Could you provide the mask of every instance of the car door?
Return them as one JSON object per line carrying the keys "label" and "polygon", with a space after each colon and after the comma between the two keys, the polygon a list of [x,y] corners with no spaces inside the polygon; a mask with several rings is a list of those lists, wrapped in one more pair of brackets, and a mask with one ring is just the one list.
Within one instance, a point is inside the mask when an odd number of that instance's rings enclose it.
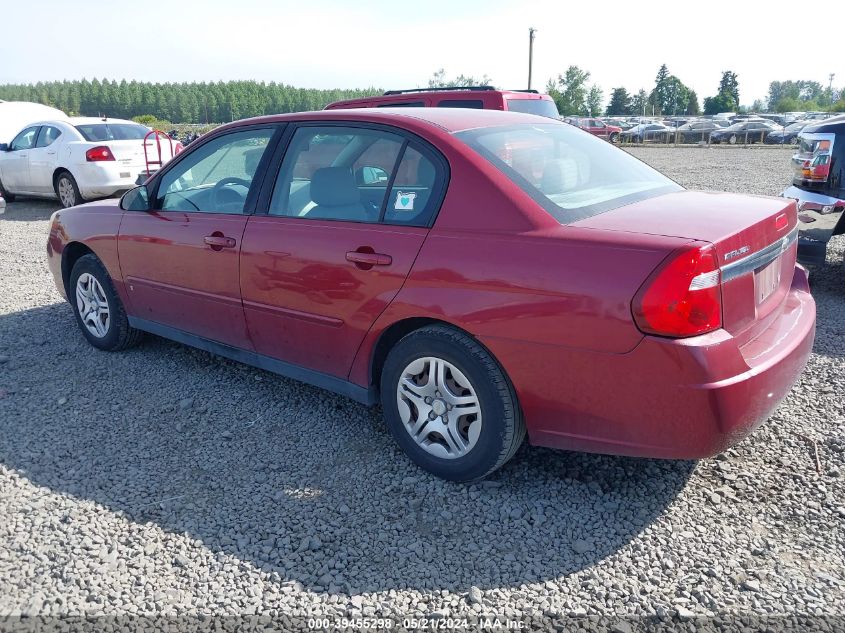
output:
{"label": "car door", "polygon": [[595,119],[591,119],[590,122],[591,128],[590,130],[593,134],[602,138],[607,138],[607,129],[606,125],[602,122]]}
{"label": "car door", "polygon": [[32,193],[30,186],[29,153],[35,146],[40,126],[31,126],[21,131],[12,141],[0,164],[0,177],[5,188],[12,193]]}
{"label": "car door", "polygon": [[267,177],[270,187],[265,193],[266,213],[256,213],[247,223],[241,254],[241,285],[247,326],[257,352],[316,372],[346,378],[357,350],[367,331],[401,288],[420,249],[444,193],[447,168],[444,160],[435,150],[392,129],[306,124],[293,129],[276,178]]}
{"label": "car door", "polygon": [[53,176],[57,163],[57,150],[61,142],[62,131],[54,125],[43,125],[38,134],[35,147],[29,150],[29,179],[32,192],[49,194],[54,191],[53,182]]}
{"label": "car door", "polygon": [[150,187],[151,211],[125,211],[120,227],[118,247],[121,268],[133,316],[162,327],[179,330],[242,349],[252,349],[246,329],[241,301],[239,275],[239,252],[248,214],[254,205],[263,172],[263,160],[277,133],[277,126],[258,126],[217,135],[194,147],[179,160],[161,172]]}

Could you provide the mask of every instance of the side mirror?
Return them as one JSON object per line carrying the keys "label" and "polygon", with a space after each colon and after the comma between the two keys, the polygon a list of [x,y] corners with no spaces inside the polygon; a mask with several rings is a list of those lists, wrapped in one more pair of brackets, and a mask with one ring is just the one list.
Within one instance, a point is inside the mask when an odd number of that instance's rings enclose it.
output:
{"label": "side mirror", "polygon": [[374,185],[382,183],[387,183],[389,177],[386,171],[380,167],[368,166],[363,166],[356,171],[356,182],[361,185]]}
{"label": "side mirror", "polygon": [[149,199],[149,194],[146,186],[141,185],[126,192],[122,197],[119,205],[122,210],[129,211],[151,211]]}
{"label": "side mirror", "polygon": [[0,143],[0,151],[4,152],[9,151],[10,151],[10,148],[8,143]]}

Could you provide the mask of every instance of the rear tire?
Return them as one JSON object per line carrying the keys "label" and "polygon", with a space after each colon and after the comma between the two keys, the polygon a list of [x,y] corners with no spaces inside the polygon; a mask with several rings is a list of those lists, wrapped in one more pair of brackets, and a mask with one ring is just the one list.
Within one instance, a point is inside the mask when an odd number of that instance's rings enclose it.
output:
{"label": "rear tire", "polygon": [[526,431],[513,386],[499,365],[484,348],[468,335],[450,327],[435,325],[412,332],[399,341],[388,354],[381,376],[381,398],[386,423],[394,439],[415,464],[437,477],[456,482],[469,482],[482,479],[504,465],[515,453],[525,438]]}
{"label": "rear tire", "polygon": [[68,208],[81,204],[85,202],[79,191],[78,185],[70,172],[66,171],[62,171],[57,176],[54,185],[55,192],[63,208]]}
{"label": "rear tire", "polygon": [[613,144],[617,144],[619,141],[619,133],[614,132],[610,134],[609,141]]}
{"label": "rear tire", "polygon": [[105,351],[119,351],[134,346],[141,340],[142,332],[130,326],[124,307],[104,266],[94,254],[88,254],[78,259],[72,270],[68,287],[68,298],[73,308],[77,323],[83,335],[92,346]]}
{"label": "rear tire", "polygon": [[8,202],[15,202],[15,195],[8,192],[3,185],[2,180],[0,180],[0,195]]}

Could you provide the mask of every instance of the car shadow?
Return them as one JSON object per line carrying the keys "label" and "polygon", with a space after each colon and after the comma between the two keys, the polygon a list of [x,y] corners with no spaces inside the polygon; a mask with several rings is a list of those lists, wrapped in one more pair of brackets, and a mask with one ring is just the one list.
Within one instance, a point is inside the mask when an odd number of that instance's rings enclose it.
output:
{"label": "car shadow", "polygon": [[61,207],[58,201],[33,198],[17,197],[15,202],[8,202],[5,211],[0,217],[0,221],[32,221],[45,220],[49,219],[52,214]]}
{"label": "car shadow", "polygon": [[663,514],[694,472],[695,462],[620,458],[523,447],[514,459],[487,482],[463,486],[438,480],[414,468],[392,443],[377,409],[369,409],[344,398],[154,337],[124,353],[102,353],[85,344],[65,303],[0,316],[0,461],[33,483],[57,494],[93,502],[137,523],[153,522],[166,531],[195,537],[214,553],[222,552],[268,572],[279,584],[298,582],[314,591],[351,594],[408,587],[456,592],[540,582],[578,572],[614,555]]}

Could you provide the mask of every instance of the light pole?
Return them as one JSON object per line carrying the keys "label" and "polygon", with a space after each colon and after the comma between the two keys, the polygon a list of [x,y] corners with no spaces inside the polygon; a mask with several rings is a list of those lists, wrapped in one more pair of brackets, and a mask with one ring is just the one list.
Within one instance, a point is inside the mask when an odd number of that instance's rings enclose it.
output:
{"label": "light pole", "polygon": [[529,28],[529,49],[528,72],[528,84],[527,86],[528,90],[531,90],[532,77],[533,55],[533,45],[536,31],[537,30],[533,28]]}

